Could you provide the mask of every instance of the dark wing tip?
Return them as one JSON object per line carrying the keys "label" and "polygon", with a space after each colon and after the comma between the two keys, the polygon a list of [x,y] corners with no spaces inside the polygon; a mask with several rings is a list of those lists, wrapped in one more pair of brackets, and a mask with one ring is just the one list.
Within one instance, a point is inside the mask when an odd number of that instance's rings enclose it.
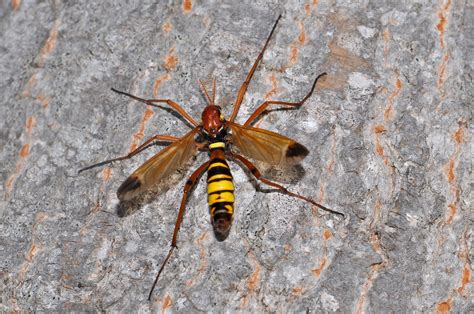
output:
{"label": "dark wing tip", "polygon": [[286,153],[286,157],[291,158],[298,160],[300,160],[306,157],[309,153],[308,149],[304,146],[296,142],[292,142],[288,147]]}
{"label": "dark wing tip", "polygon": [[139,188],[142,184],[142,183],[138,177],[134,176],[130,176],[124,181],[118,189],[117,191],[117,195],[120,200],[127,200],[131,199],[131,197],[127,197],[127,193],[128,194]]}

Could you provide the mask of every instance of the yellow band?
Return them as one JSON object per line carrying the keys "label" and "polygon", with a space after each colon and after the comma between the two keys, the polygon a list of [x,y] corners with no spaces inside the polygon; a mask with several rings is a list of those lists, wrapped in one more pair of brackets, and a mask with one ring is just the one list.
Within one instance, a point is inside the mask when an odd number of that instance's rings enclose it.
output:
{"label": "yellow band", "polygon": [[229,168],[226,164],[219,162],[214,162],[213,164],[212,162],[208,169],[210,169],[214,167],[219,167],[217,166],[222,167]]}
{"label": "yellow band", "polygon": [[217,174],[212,176],[207,179],[208,182],[219,179],[228,179],[232,180],[232,176],[230,176],[226,174]]}
{"label": "yellow band", "polygon": [[223,142],[214,142],[216,143],[212,143],[209,145],[209,149],[220,148],[225,148],[225,143]]}
{"label": "yellow band", "polygon": [[208,194],[215,193],[213,192],[228,191],[232,191],[234,190],[234,186],[232,181],[228,180],[220,180],[222,181],[217,181],[209,183],[208,186]]}
{"label": "yellow band", "polygon": [[232,203],[236,200],[234,200],[234,196],[232,192],[221,192],[223,193],[216,194],[212,194],[208,195],[208,204],[211,205],[218,203],[225,202]]}

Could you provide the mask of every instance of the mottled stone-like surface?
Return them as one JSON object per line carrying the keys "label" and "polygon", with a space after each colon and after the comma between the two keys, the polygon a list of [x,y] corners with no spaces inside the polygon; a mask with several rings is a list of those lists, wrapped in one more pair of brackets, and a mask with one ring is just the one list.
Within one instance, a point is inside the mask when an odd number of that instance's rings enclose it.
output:
{"label": "mottled stone-like surface", "polygon": [[[474,5],[469,1],[315,1],[199,2],[188,0],[178,4],[144,1],[41,1],[11,0],[0,3],[0,175],[0,257],[0,311],[41,312],[61,311],[156,312],[164,310],[174,312],[340,312],[345,313],[474,312],[472,274],[473,213],[471,204],[474,17]],[[124,155],[154,134],[184,135],[190,128],[170,110],[154,109],[110,91],[111,86],[147,98],[172,98],[198,120],[207,101],[198,86],[198,78],[210,85],[214,76],[217,80],[217,100],[229,117],[238,90],[280,12],[282,18],[249,87],[237,120],[242,123],[263,100],[298,101],[307,93],[315,76],[325,71],[329,74],[300,110],[274,111],[264,116],[256,125],[294,138],[310,150],[298,179],[279,178],[288,188],[346,214],[344,220],[256,183],[237,164],[231,163],[236,185],[236,217],[229,239],[217,243],[210,227],[204,179],[191,194],[178,241],[178,248],[159,281],[151,302],[145,299],[170,243],[185,176],[128,217],[118,218],[116,189],[134,169],[162,148],[156,145],[130,160],[78,174],[77,169],[113,157]],[[187,175],[208,157],[202,153],[188,170]]]}

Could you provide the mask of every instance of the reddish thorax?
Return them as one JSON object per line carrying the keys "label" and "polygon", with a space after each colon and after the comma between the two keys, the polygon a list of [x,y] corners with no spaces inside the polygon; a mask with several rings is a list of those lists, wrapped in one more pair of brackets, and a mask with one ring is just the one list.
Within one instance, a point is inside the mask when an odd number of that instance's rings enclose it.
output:
{"label": "reddish thorax", "polygon": [[202,114],[202,125],[204,130],[211,136],[215,137],[219,132],[222,128],[224,124],[224,120],[221,111],[220,107],[213,105],[208,105],[204,110]]}

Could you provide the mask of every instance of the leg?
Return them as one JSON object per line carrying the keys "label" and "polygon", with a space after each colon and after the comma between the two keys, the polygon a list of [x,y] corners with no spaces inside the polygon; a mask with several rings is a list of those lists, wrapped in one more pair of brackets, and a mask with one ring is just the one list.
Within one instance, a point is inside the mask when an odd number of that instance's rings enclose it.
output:
{"label": "leg", "polygon": [[171,246],[169,252],[161,266],[159,271],[153,284],[148,297],[148,300],[150,300],[154,289],[159,278],[172,253],[177,246],[177,238],[180,227],[184,214],[185,207],[188,196],[190,192],[197,182],[200,177],[204,171],[208,168],[210,161],[207,161],[198,168],[194,172],[191,176],[187,181],[185,185],[180,207],[175,225]]}
{"label": "leg", "polygon": [[125,160],[123,159],[128,159],[139,153],[145,149],[154,141],[159,141],[174,142],[180,139],[178,138],[173,136],[161,135],[156,135],[147,140],[136,149],[125,156],[115,158],[97,163],[90,166],[85,167],[79,170],[78,173],[100,166],[116,161]]}
{"label": "leg", "polygon": [[119,91],[113,88],[112,87],[112,91],[129,97],[134,99],[152,106],[156,103],[165,103],[167,104],[175,110],[192,124],[196,126],[200,125],[181,107],[181,106],[169,99],[149,99],[149,100],[141,98],[138,97],[125,92]]}
{"label": "leg", "polygon": [[244,96],[250,81],[257,67],[263,56],[263,54],[266,49],[269,42],[278,23],[281,17],[281,15],[279,15],[271,31],[269,36],[266,41],[264,46],[254,63],[239,91],[237,97],[231,117],[230,117],[229,121],[233,122],[235,119],[237,115]]}
{"label": "leg", "polygon": [[324,76],[328,73],[323,73],[319,75],[318,75],[315,80],[309,93],[299,102],[291,103],[292,102],[272,101],[266,101],[259,106],[243,125],[245,127],[250,125],[258,116],[264,112],[269,105],[282,105],[289,106],[298,107],[302,106],[307,99],[311,96],[315,89],[317,81],[323,76]]}
{"label": "leg", "polygon": [[330,213],[340,215],[344,217],[344,214],[321,205],[306,197],[293,193],[289,191],[284,187],[267,179],[263,178],[261,174],[258,170],[250,161],[246,159],[242,156],[234,153],[230,153],[232,157],[242,162],[251,172],[257,179],[266,184],[274,187],[278,189],[282,192],[286,194],[300,199],[310,203],[313,205],[318,207]]}

